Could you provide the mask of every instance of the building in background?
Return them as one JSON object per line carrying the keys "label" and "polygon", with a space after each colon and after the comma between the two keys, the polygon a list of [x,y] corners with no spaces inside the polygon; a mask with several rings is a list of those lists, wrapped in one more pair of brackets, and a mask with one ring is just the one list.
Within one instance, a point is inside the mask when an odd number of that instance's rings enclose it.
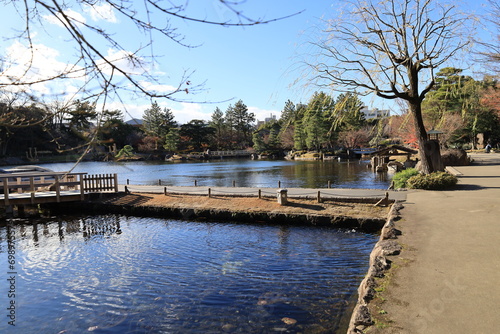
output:
{"label": "building in background", "polygon": [[372,109],[368,109],[368,107],[364,107],[361,111],[364,115],[366,120],[368,120],[386,118],[390,116],[390,110],[380,110],[376,108]]}
{"label": "building in background", "polygon": [[276,121],[276,115],[272,114],[269,115],[271,116],[264,119],[266,120],[262,121],[257,121],[257,128],[261,128],[259,127],[261,126],[268,123],[272,121]]}

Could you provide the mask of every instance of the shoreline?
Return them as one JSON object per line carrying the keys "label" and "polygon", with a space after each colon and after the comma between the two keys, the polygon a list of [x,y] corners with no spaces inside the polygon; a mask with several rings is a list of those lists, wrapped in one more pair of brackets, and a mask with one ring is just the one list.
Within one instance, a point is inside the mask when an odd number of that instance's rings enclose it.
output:
{"label": "shoreline", "polygon": [[[500,256],[500,248],[496,242],[500,234],[498,197],[500,186],[500,154],[475,153],[469,156],[475,161],[471,165],[454,167],[459,174],[459,182],[455,189],[442,191],[412,191],[395,219],[400,233],[395,240],[400,248],[394,253],[385,255],[377,245],[370,258],[370,263],[378,263],[386,268],[380,277],[368,278],[359,286],[360,300],[364,291],[370,302],[359,308],[361,312],[353,313],[352,324],[356,323],[348,333],[400,334],[481,333],[490,333],[496,330],[497,305],[500,298],[500,290],[497,283],[499,276],[497,260]],[[373,270],[371,265],[368,273]]]}
{"label": "shoreline", "polygon": [[151,216],[186,220],[211,221],[219,220],[246,223],[258,223],[302,225],[318,226],[353,229],[369,233],[378,233],[386,221],[390,206],[375,206],[372,198],[371,203],[354,202],[360,199],[324,199],[319,203],[313,199],[295,198],[288,198],[288,205],[280,205],[275,198],[264,197],[260,198],[239,196],[206,196],[192,195],[145,193],[119,193],[103,197],[91,198],[89,201],[71,204],[66,203],[64,206],[52,205],[48,208],[57,213],[82,211],[88,213],[114,213],[141,216]]}

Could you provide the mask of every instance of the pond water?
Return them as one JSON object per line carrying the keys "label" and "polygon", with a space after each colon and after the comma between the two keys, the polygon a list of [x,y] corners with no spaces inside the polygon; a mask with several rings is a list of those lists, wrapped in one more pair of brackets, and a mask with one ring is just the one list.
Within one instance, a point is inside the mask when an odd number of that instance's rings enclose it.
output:
{"label": "pond water", "polygon": [[[0,333],[222,333],[335,333],[362,278],[366,272],[369,254],[377,239],[376,235],[326,228],[189,222],[163,219],[107,215],[82,217],[57,217],[26,221],[8,221],[0,230],[0,324]],[[13,302],[15,327],[9,325],[11,309]]]}
{"label": "pond water", "polygon": [[[196,179],[198,185],[216,187],[231,187],[234,180],[237,187],[277,187],[279,181],[282,187],[295,188],[326,188],[329,181],[332,187],[351,188],[386,189],[390,184],[392,175],[387,173],[375,173],[368,166],[368,161],[359,160],[325,161],[296,161],[274,160],[226,159],[222,160],[212,160],[205,162],[183,162],[179,163],[158,161],[150,162],[82,162],[75,167],[74,172],[86,172],[90,174],[101,174],[114,173],[118,174],[119,183],[124,184],[129,180],[130,184],[157,184],[159,180],[165,186],[193,186]],[[44,164],[44,166],[55,171],[66,171],[73,167],[73,163]]]}

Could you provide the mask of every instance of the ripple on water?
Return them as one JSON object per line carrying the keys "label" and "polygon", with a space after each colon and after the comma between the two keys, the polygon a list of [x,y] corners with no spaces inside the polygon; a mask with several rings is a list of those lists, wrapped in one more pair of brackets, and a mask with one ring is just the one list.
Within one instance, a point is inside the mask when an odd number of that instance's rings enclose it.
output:
{"label": "ripple on water", "polygon": [[[332,332],[367,268],[368,256],[377,236],[316,228],[186,222],[171,220],[114,216],[109,215],[39,223],[35,226],[16,227],[19,270],[19,283],[20,329],[24,332],[55,333],[62,331],[105,331],[109,333],[160,332],[206,333],[227,330],[238,332],[271,332],[281,329],[291,332]],[[5,239],[1,238],[0,255],[5,248]],[[5,257],[1,256],[0,266],[5,267]]]}

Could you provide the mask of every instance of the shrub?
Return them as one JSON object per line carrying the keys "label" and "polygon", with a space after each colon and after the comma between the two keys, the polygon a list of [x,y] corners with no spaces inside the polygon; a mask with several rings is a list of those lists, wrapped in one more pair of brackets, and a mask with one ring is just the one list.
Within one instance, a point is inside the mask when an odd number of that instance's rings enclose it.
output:
{"label": "shrub", "polygon": [[410,178],[419,174],[419,172],[414,168],[408,168],[400,172],[397,172],[393,177],[394,189],[405,188],[407,187],[407,182]]}
{"label": "shrub", "polygon": [[415,189],[434,190],[439,190],[448,189],[453,187],[457,184],[458,180],[455,176],[445,172],[436,172],[429,174],[420,174],[410,177],[406,182],[407,188]]}

